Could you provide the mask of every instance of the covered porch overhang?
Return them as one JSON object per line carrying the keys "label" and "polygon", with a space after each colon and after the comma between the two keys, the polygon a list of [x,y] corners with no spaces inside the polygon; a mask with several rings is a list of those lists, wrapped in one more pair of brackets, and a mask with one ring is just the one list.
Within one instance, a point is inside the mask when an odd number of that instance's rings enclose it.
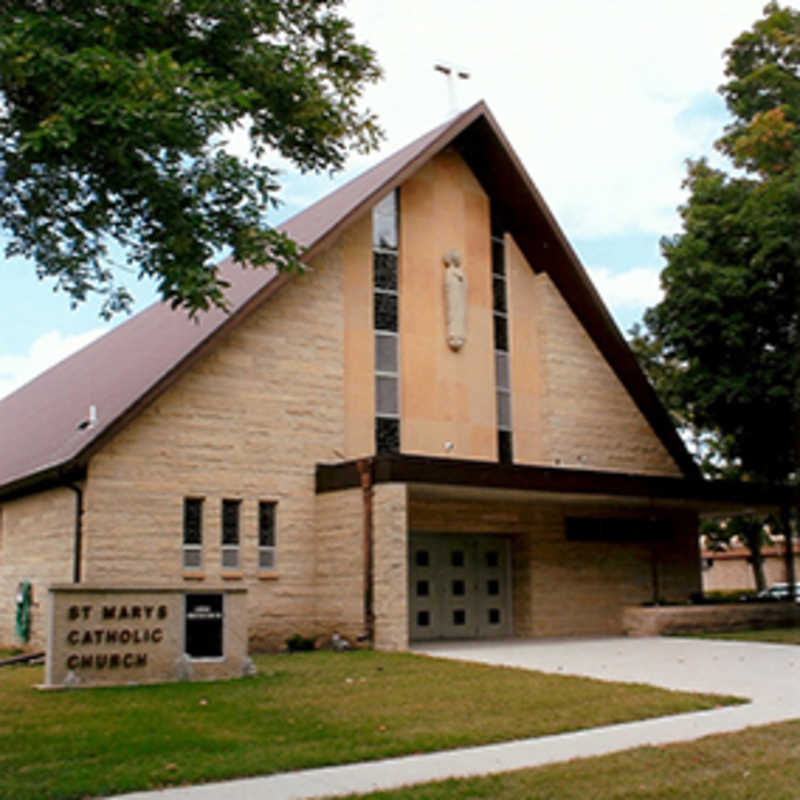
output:
{"label": "covered porch overhang", "polygon": [[386,483],[406,484],[415,493],[426,495],[492,498],[501,501],[505,498],[538,499],[544,502],[643,505],[655,508],[676,507],[693,510],[704,516],[718,516],[751,513],[780,513],[795,501],[790,489],[753,483],[703,480],[655,475],[623,473],[571,468],[514,464],[412,455],[392,454],[328,464],[318,464],[316,468],[316,490],[318,494],[362,486],[366,477],[371,485]]}

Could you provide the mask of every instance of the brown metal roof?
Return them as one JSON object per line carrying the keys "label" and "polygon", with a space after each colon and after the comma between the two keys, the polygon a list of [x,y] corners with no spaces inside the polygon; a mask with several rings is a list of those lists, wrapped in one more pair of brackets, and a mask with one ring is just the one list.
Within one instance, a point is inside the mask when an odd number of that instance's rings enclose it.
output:
{"label": "brown metal roof", "polygon": [[[83,468],[89,456],[198,359],[226,329],[239,322],[290,278],[270,270],[244,269],[229,260],[220,265],[221,274],[231,284],[227,294],[231,312],[227,314],[215,308],[192,322],[162,302],[153,305],[0,401],[0,495],[9,495],[61,480]],[[431,131],[281,225],[306,251],[307,260],[323,250],[377,199],[401,183],[440,150],[451,144],[458,148],[503,216],[505,223],[534,269],[547,271],[686,476],[696,477],[700,474],[565,237],[484,103],[479,103]],[[80,426],[88,419],[91,405],[97,408],[97,424],[92,427]]]}

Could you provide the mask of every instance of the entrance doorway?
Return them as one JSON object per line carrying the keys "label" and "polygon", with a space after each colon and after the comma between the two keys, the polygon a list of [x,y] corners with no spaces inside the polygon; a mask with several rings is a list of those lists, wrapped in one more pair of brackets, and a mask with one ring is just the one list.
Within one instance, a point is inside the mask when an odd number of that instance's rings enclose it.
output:
{"label": "entrance doorway", "polygon": [[510,540],[507,536],[417,533],[411,532],[409,539],[409,632],[411,641],[438,639],[483,638],[507,636],[511,634]]}

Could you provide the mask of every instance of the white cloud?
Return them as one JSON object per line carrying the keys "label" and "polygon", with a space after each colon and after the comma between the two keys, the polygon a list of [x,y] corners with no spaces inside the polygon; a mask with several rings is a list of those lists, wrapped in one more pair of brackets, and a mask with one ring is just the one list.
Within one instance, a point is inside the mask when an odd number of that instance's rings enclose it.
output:
{"label": "white cloud", "polygon": [[4,397],[17,389],[42,372],[93,341],[107,331],[99,327],[77,334],[65,334],[57,330],[50,331],[36,338],[25,355],[0,355],[0,398]]}
{"label": "white cloud", "polygon": [[[685,158],[707,153],[723,122],[682,124],[679,117],[700,96],[715,92],[724,79],[722,52],[736,35],[760,17],[764,0],[728,0],[724,6],[690,0],[605,0],[562,0],[558,3],[542,0],[494,0],[490,5],[480,0],[405,0],[347,0],[347,12],[354,21],[357,34],[375,48],[387,75],[382,84],[368,90],[367,99],[389,134],[386,153],[445,118],[447,111],[446,80],[433,70],[433,63],[443,59],[464,65],[473,76],[460,87],[463,107],[481,97],[486,100],[569,237],[593,237],[635,232],[667,234],[676,230]],[[719,114],[719,107],[707,111],[713,117]]]}
{"label": "white cloud", "polygon": [[[723,50],[761,15],[764,0],[727,0],[722,14],[718,3],[698,3],[693,0],[562,0],[557,4],[546,0],[435,0],[347,0],[345,14],[353,21],[357,39],[374,47],[386,77],[366,90],[364,104],[376,112],[388,136],[378,155],[351,155],[347,175],[360,171],[445,119],[449,112],[447,80],[432,67],[441,60],[464,66],[472,77],[456,83],[462,108],[482,98],[487,101],[516,151],[570,238],[597,237],[635,233],[672,234],[680,227],[676,209],[683,199],[681,186],[686,158],[709,154],[725,120],[722,102],[708,102],[724,79]],[[322,177],[297,179],[294,165],[273,153],[267,161],[284,173],[278,181],[287,184],[282,198],[292,209],[321,197],[331,186]],[[231,149],[243,156],[247,151],[245,131],[239,130],[231,136]]]}
{"label": "white cloud", "polygon": [[640,309],[657,304],[663,297],[659,279],[660,267],[646,268],[635,268],[620,272],[613,272],[605,267],[588,267],[587,269],[594,284],[604,301],[614,313],[632,309]]}

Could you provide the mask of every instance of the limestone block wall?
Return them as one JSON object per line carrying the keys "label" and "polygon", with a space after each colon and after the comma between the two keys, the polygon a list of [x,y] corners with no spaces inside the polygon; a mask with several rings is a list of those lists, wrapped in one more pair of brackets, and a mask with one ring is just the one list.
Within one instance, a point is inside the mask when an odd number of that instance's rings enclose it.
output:
{"label": "limestone block wall", "polygon": [[408,648],[408,502],[407,489],[404,484],[377,484],[374,489],[373,511],[374,561],[375,565],[374,582],[375,648],[382,650],[402,650]]}
{"label": "limestone block wall", "polygon": [[656,474],[681,475],[680,470],[548,276],[543,273],[535,275],[523,264],[524,258],[515,248],[511,248],[510,303],[512,389],[523,390],[514,405],[515,460],[521,463],[542,463],[573,467]]}
{"label": "limestone block wall", "polygon": [[354,639],[364,633],[364,506],[361,488],[319,494],[315,500],[316,511],[315,516],[316,543],[315,556],[315,615],[314,633],[326,638],[334,631]]}
{"label": "limestone block wall", "polygon": [[546,329],[550,322],[544,308],[540,282],[512,237],[508,234],[505,239],[507,290],[509,313],[509,349],[514,461],[521,464],[553,464],[551,430],[545,423],[545,402],[547,395],[547,383],[544,369],[545,357]]}
{"label": "limestone block wall", "polygon": [[[0,505],[0,647],[22,647],[34,651],[44,649],[46,641],[47,585],[72,581],[73,572],[75,493],[68,488],[59,488],[6,502]],[[15,600],[17,584],[25,579],[32,583],[31,638],[26,647],[15,634]]]}
{"label": "limestone block wall", "polygon": [[[314,470],[316,462],[336,460],[344,445],[342,269],[341,248],[335,245],[303,275],[294,278],[206,355],[90,461],[86,497],[85,530],[86,580],[95,583],[229,583],[247,586],[251,645],[255,649],[280,647],[287,636],[315,629],[315,517]],[[199,570],[182,570],[182,518],[184,497],[203,498],[203,567]],[[241,500],[240,568],[226,571],[221,566],[221,503],[224,498]],[[276,501],[276,562],[274,570],[258,569],[258,501]]]}
{"label": "limestone block wall", "polygon": [[375,450],[374,422],[375,418],[375,369],[373,303],[372,228],[371,213],[367,212],[342,234],[343,285],[344,297],[345,444],[343,455],[348,459],[373,455]]}
{"label": "limestone block wall", "polygon": [[[622,506],[577,506],[504,498],[494,502],[419,495],[412,492],[409,507],[409,529],[414,530],[447,533],[496,533],[512,536],[512,608],[515,636],[550,636],[616,634],[622,633],[622,611],[625,606],[650,601],[653,595],[653,549],[650,543],[574,542],[566,540],[565,517],[569,515],[627,517],[640,518],[646,526],[648,517],[642,511]],[[700,585],[695,521],[685,513],[661,511],[672,519],[675,536],[661,548],[658,571],[662,596],[672,601],[685,601]]]}

